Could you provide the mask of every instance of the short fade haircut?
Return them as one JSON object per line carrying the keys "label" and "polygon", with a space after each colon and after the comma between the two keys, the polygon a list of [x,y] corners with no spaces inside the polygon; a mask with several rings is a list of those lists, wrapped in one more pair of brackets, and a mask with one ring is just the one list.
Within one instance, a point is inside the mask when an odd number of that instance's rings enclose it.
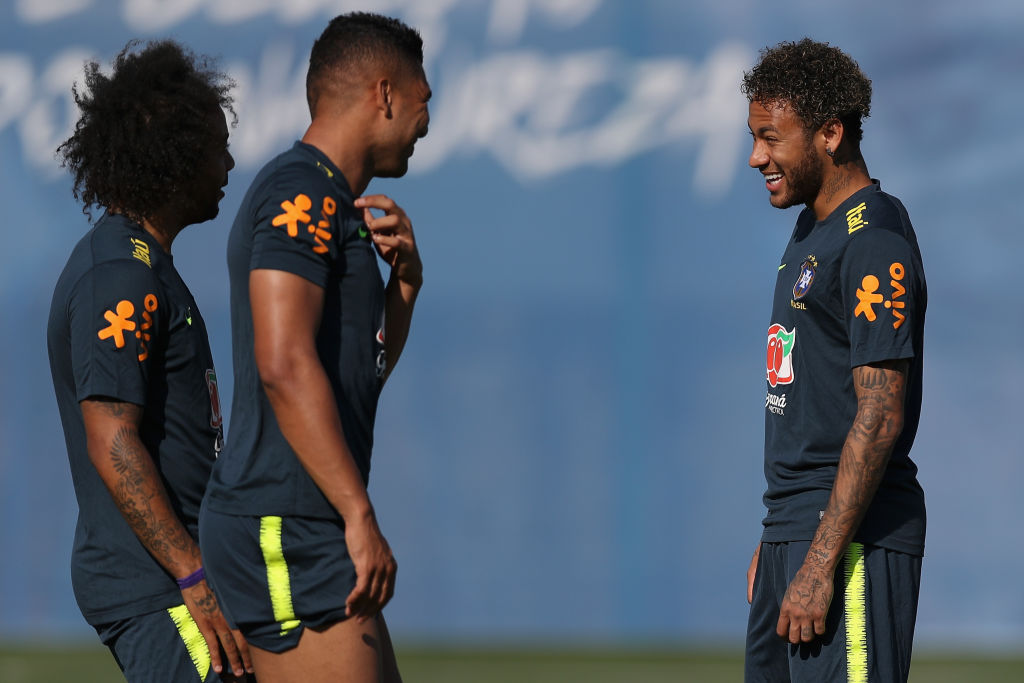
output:
{"label": "short fade haircut", "polygon": [[210,58],[198,57],[173,40],[149,42],[139,51],[139,41],[130,41],[113,61],[113,72],[109,77],[101,73],[98,62],[85,62],[85,92],[76,83],[71,90],[81,113],[71,137],[57,148],[57,157],[74,175],[73,195],[83,203],[83,212],[92,220],[91,206],[114,210],[137,222],[152,218],[160,209],[189,188],[197,168],[215,148],[225,145],[218,132],[209,128],[210,111],[225,108],[235,118],[229,91],[235,83],[213,68]]}
{"label": "short fade haircut", "polygon": [[814,132],[829,120],[836,119],[842,122],[845,134],[857,149],[862,138],[861,120],[870,115],[871,83],[854,60],[837,48],[825,43],[805,38],[797,42],[782,42],[774,47],[762,49],[758,63],[749,71],[744,73],[742,91],[752,103],[756,101],[766,105],[780,104],[790,107],[803,122],[808,133]]}
{"label": "short fade haircut", "polygon": [[339,78],[362,65],[384,65],[390,67],[398,67],[403,65],[422,66],[423,58],[423,43],[419,33],[399,20],[373,13],[351,12],[334,18],[315,42],[311,52],[306,82],[307,100],[311,114],[315,114],[316,105],[323,91],[328,88],[332,78]]}

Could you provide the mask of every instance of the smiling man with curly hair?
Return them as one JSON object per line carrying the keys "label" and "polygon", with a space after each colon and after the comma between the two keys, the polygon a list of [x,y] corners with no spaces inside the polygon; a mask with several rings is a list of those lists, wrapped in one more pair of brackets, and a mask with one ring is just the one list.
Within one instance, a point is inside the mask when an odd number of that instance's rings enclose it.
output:
{"label": "smiling man with curly hair", "polygon": [[748,123],[754,142],[749,164],[763,175],[770,203],[777,208],[804,206],[779,266],[766,352],[765,528],[748,570],[748,599],[751,603],[747,634],[745,679],[749,682],[902,681],[908,680],[925,536],[925,503],[910,452],[920,416],[923,337],[927,292],[916,236],[904,206],[870,177],[860,147],[863,119],[870,114],[871,83],[850,56],[827,44],[805,39],[764,50],[757,65],[744,76],[742,90],[749,100]]}
{"label": "smiling man with curly hair", "polygon": [[49,358],[79,509],[71,566],[73,587],[81,612],[111,651],[129,682],[218,681],[251,668],[246,641],[230,628],[205,578],[197,539],[199,506],[222,439],[222,422],[215,373],[205,326],[194,299],[176,270],[170,253],[173,240],[186,226],[215,218],[233,160],[227,148],[230,80],[171,40],[141,46],[132,42],[115,58],[111,75],[103,74],[95,61],[85,64],[85,89],[73,88],[81,114],[71,137],[57,151],[74,176],[73,192],[91,221],[93,206],[103,210],[102,216],[74,248],[54,290],[47,332]]}

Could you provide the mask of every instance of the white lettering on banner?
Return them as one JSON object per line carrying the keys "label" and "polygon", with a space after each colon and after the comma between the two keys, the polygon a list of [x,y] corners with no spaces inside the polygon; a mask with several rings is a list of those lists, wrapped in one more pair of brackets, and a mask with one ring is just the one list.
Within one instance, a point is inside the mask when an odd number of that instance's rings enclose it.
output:
{"label": "white lettering on banner", "polygon": [[[445,16],[459,6],[477,6],[480,2],[471,0],[389,0],[367,1],[347,0],[231,0],[124,0],[124,21],[134,29],[145,31],[164,31],[190,18],[203,9],[208,19],[217,23],[234,24],[268,15],[286,24],[296,24],[321,16],[331,17],[344,12],[358,10],[401,15],[420,30],[444,20]],[[536,13],[555,28],[573,27],[588,17],[602,4],[601,0],[492,0],[488,29],[488,38],[508,44],[519,38],[531,13]]]}
{"label": "white lettering on banner", "polygon": [[246,62],[234,62],[226,68],[236,82],[235,97],[235,108],[239,118],[238,126],[231,134],[231,152],[240,168],[256,168],[291,144],[309,124],[309,114],[305,92],[306,61],[297,57],[297,52],[291,44],[273,43],[265,48],[256,71]]}
{"label": "white lettering on banner", "polygon": [[124,0],[124,21],[135,30],[157,32],[166,30],[187,19],[203,5],[204,0]]}
{"label": "white lettering on banner", "polygon": [[[440,97],[432,119],[430,136],[422,142],[411,162],[413,170],[430,170],[453,156],[481,150],[489,151],[507,168],[523,178],[541,178],[587,165],[611,166],[651,149],[691,139],[701,143],[694,187],[703,194],[719,195],[729,188],[743,141],[744,105],[736,84],[752,56],[743,47],[727,44],[714,51],[703,69],[682,58],[635,61],[609,50],[547,56],[536,52],[500,53],[488,59],[460,65],[463,71],[455,75],[441,73]],[[586,96],[603,94],[608,88],[618,92],[618,102],[605,114],[580,107]],[[579,122],[586,115],[591,122]]]}
{"label": "white lettering on banner", "polygon": [[576,26],[590,16],[601,4],[601,0],[493,0],[487,32],[492,41],[503,44],[512,44],[521,37],[532,9],[542,14],[554,27],[564,29]]}
{"label": "white lettering on banner", "polygon": [[31,99],[33,83],[33,72],[32,65],[28,58],[13,54],[0,55],[0,131],[21,115],[27,107]]}
{"label": "white lettering on banner", "polygon": [[15,10],[20,19],[27,23],[44,23],[59,20],[78,13],[86,9],[92,4],[93,0],[17,0]]}
{"label": "white lettering on banner", "polygon": [[[533,50],[495,51],[437,59],[449,40],[446,20],[456,7],[478,4],[467,0],[382,0],[364,8],[402,16],[423,33],[428,54],[439,66],[427,69],[434,91],[430,135],[418,145],[409,167],[412,174],[432,170],[452,159],[488,154],[521,180],[541,179],[589,166],[613,167],[648,151],[682,143],[696,152],[693,186],[695,193],[714,199],[725,195],[740,164],[746,107],[736,84],[754,56],[738,43],[721,43],[701,63],[679,56],[637,58],[612,48],[555,53]],[[240,169],[255,169],[302,133],[308,123],[304,89],[307,48],[282,37],[265,44],[258,59],[224,59],[225,69],[239,85],[233,93],[240,123],[232,133],[232,150]],[[80,48],[65,48],[43,66],[20,54],[0,55],[0,133],[16,124],[26,161],[54,178],[61,173],[52,153],[72,131],[77,112],[70,92],[72,83],[82,81],[82,62],[94,56]],[[334,14],[354,8],[349,0],[298,0],[288,3],[266,0],[121,0],[125,22],[136,29],[165,30],[202,13],[210,22],[239,23],[264,14],[289,23],[311,20],[318,13]],[[601,7],[601,0],[491,0],[488,35],[492,43],[518,40],[529,18],[562,30],[579,24]],[[56,16],[73,12],[79,0],[35,0],[47,6],[32,16]],[[27,5],[19,0],[18,11],[24,19]]]}
{"label": "white lettering on banner", "polygon": [[58,55],[36,80],[36,93],[31,103],[20,118],[18,127],[21,137],[24,158],[49,177],[62,176],[62,171],[54,159],[55,150],[71,133],[79,112],[71,92],[71,83],[82,78],[82,65],[90,56],[86,49],[72,48]]}

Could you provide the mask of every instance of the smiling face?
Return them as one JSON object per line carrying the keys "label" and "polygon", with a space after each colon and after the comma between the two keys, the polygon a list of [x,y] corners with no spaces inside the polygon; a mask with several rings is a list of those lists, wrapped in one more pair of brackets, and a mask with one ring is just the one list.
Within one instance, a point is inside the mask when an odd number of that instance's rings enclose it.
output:
{"label": "smiling face", "polygon": [[759,170],[765,177],[766,187],[770,194],[770,203],[777,208],[786,208],[800,204],[812,205],[820,192],[824,181],[825,167],[813,135],[809,134],[803,123],[790,108],[778,103],[769,105],[753,100],[749,106],[748,124],[753,138],[753,147],[749,162],[750,166]]}
{"label": "smiling face", "polygon": [[429,111],[428,104],[432,93],[422,68],[417,66],[402,70],[399,76],[391,82],[391,115],[387,120],[383,143],[376,160],[375,177],[401,177],[408,171],[408,159],[413,155],[415,143],[427,134],[429,125]]}

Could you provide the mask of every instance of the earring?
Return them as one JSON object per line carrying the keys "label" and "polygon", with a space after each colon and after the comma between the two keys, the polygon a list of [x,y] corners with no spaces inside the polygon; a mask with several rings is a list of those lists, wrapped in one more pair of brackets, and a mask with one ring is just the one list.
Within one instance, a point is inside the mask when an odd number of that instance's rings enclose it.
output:
{"label": "earring", "polygon": [[829,157],[833,157],[834,155],[834,153],[832,149],[830,148],[826,148],[826,153]]}

